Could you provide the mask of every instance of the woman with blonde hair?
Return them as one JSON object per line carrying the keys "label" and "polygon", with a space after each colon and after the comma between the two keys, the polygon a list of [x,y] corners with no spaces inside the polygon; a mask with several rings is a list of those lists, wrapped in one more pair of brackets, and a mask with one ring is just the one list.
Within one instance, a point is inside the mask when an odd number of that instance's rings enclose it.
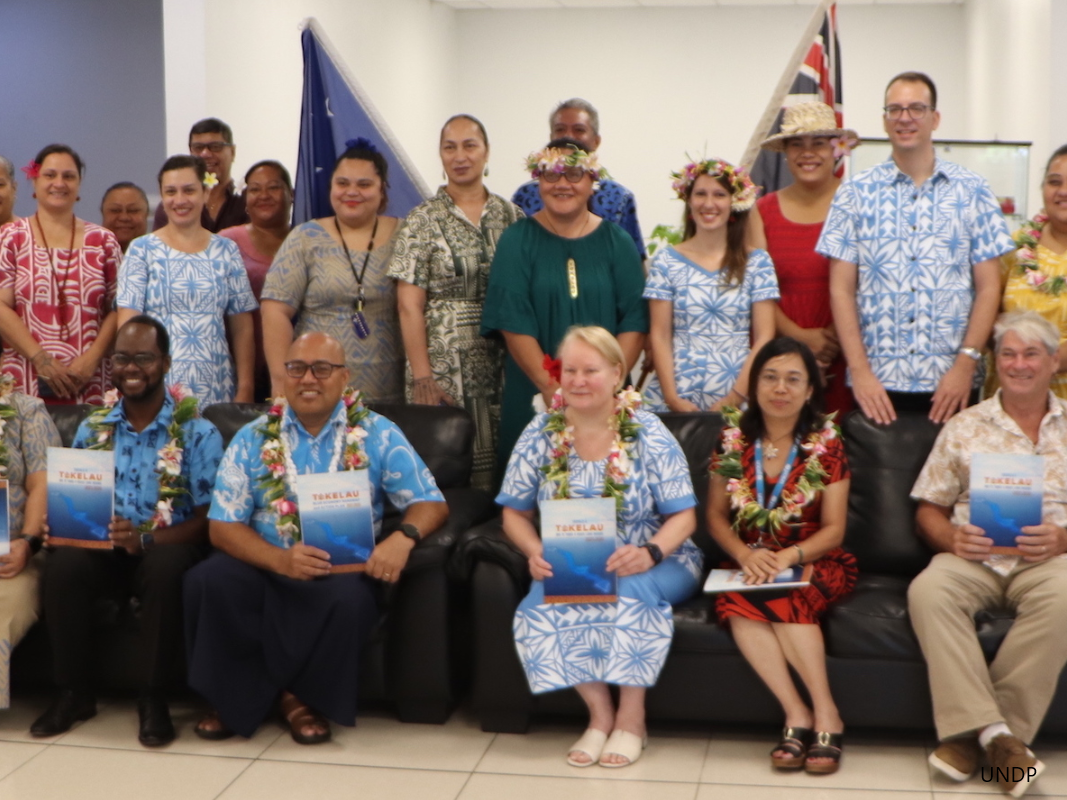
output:
{"label": "woman with blonde hair", "polygon": [[[647,687],[654,685],[665,661],[673,633],[672,606],[696,592],[702,569],[702,552],[689,540],[696,526],[694,495],[687,462],[679,444],[653,413],[640,410],[640,394],[622,389],[626,376],[626,357],[617,340],[601,327],[572,327],[560,342],[558,362],[547,365],[560,384],[549,410],[528,423],[513,450],[497,502],[503,506],[503,527],[509,538],[527,557],[533,584],[513,620],[516,642],[531,690],[534,694],[574,687],[589,709],[589,727],[569,751],[566,761],[573,766],[625,767],[638,759],[647,740],[644,703]],[[546,603],[544,580],[554,573],[533,520],[548,502],[613,496],[617,515],[617,547],[604,565],[617,577],[617,603]],[[619,686],[619,703],[616,709],[609,688],[611,684]]]}

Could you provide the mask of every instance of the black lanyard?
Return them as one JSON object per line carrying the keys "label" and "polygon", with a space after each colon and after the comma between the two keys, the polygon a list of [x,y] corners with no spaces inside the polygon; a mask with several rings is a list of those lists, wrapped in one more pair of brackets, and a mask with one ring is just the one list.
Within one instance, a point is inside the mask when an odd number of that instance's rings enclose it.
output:
{"label": "black lanyard", "polygon": [[362,312],[365,299],[365,295],[363,287],[363,282],[373,248],[379,219],[376,215],[366,254],[360,271],[357,275],[351,256],[336,216],[334,220],[345,255],[357,283],[356,313]]}

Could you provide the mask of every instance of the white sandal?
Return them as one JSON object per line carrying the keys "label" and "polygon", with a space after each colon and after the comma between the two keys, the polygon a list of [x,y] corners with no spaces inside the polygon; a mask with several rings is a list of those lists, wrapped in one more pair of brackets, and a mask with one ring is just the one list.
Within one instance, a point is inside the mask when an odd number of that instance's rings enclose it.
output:
{"label": "white sandal", "polygon": [[[589,728],[583,734],[568,751],[567,763],[572,766],[582,768],[597,764],[608,737],[606,733],[597,729]],[[589,757],[589,761],[578,761],[573,758],[572,753],[580,753]]]}
{"label": "white sandal", "polygon": [[[643,750],[647,745],[647,737],[641,737],[621,729],[616,729],[607,740],[599,760],[599,765],[606,768],[621,768],[633,764],[641,755]],[[605,755],[618,755],[628,760],[622,763],[607,763],[603,760]]]}

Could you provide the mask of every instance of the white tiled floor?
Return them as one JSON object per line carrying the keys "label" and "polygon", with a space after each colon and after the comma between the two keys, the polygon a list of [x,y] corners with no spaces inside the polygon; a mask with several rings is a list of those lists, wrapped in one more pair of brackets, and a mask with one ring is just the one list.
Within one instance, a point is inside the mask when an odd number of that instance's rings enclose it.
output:
{"label": "white tiled floor", "polygon": [[[469,714],[459,710],[445,726],[404,725],[381,713],[362,716],[356,729],[335,728],[332,742],[310,747],[296,745],[279,725],[267,722],[252,740],[200,741],[191,731],[202,710],[187,705],[172,708],[180,737],[169,747],[148,751],[136,742],[136,712],[131,701],[118,700],[100,704],[97,717],[52,740],[29,738],[28,726],[45,705],[44,699],[20,699],[11,710],[0,712],[0,800],[171,800],[275,800],[331,796],[378,800],[754,800],[963,800],[1002,796],[995,786],[976,778],[962,786],[931,776],[925,760],[931,745],[920,738],[858,732],[849,734],[842,771],[825,777],[773,772],[766,759],[775,734],[727,733],[654,727],[648,748],[639,763],[624,770],[567,767],[563,753],[580,733],[577,725],[543,723],[526,735],[484,734]],[[1067,745],[1063,741],[1039,745],[1038,752],[1048,767],[1026,797],[1067,797]]]}

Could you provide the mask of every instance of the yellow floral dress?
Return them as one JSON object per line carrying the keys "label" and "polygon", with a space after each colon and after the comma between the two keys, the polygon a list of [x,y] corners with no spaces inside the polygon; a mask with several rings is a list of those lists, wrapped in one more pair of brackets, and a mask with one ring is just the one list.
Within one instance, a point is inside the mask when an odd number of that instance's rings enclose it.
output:
{"label": "yellow floral dress", "polygon": [[[1003,256],[1002,284],[1004,288],[1001,309],[1005,312],[1015,310],[1033,310],[1050,321],[1059,329],[1061,343],[1067,339],[1067,290],[1057,295],[1041,292],[1029,284],[1018,268],[1017,251]],[[1058,276],[1067,277],[1067,253],[1058,254],[1039,244],[1036,249],[1039,269],[1050,278]],[[1059,397],[1067,399],[1067,373],[1058,373],[1052,378],[1051,389]],[[985,388],[985,397],[991,397],[999,386],[995,370],[991,364]]]}

